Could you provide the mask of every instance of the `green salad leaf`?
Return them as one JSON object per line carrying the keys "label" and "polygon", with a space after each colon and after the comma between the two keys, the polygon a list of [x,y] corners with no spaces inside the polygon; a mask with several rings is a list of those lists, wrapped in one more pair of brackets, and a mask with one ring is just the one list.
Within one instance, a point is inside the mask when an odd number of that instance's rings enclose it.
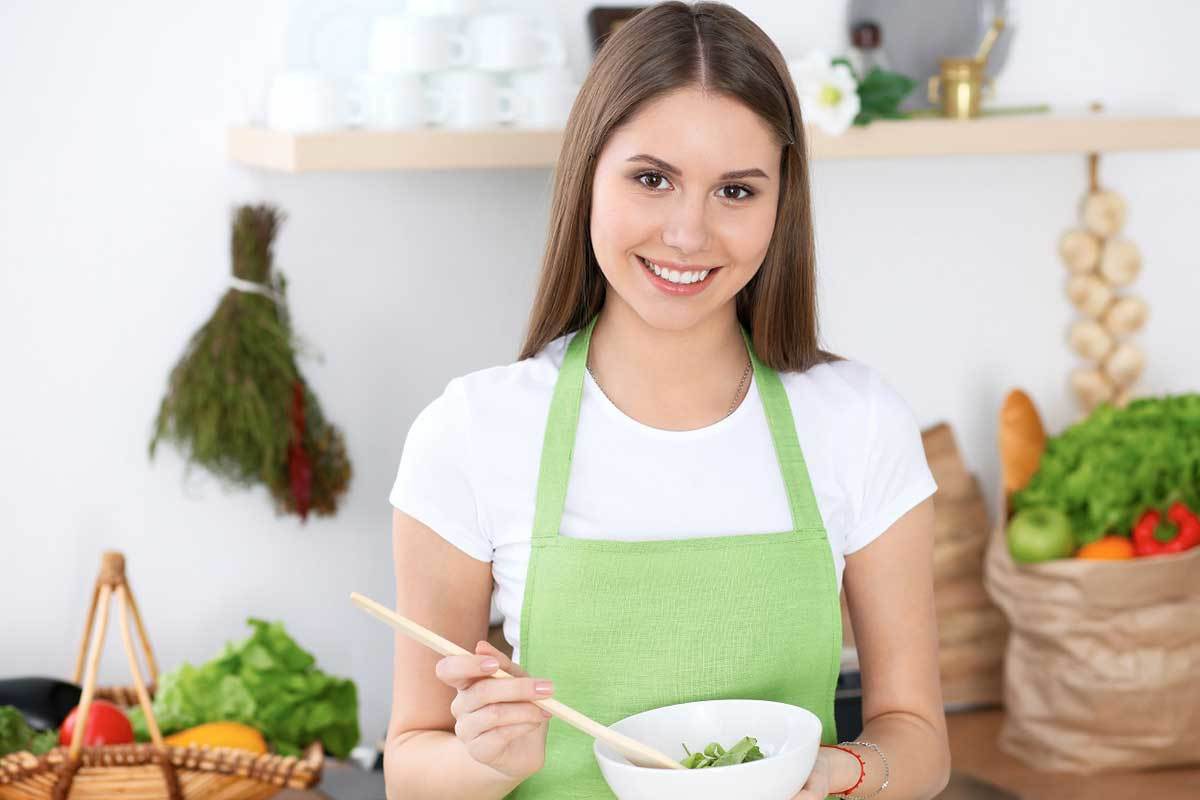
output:
{"label": "green salad leaf", "polygon": [[1071,520],[1073,532],[1080,545],[1095,541],[1110,533],[1128,536],[1137,517],[1148,507],[1164,507],[1179,499],[1192,509],[1200,509],[1200,393],[1134,399],[1123,409],[1104,404],[1057,436],[1049,438],[1037,472],[1025,488],[1013,494],[1010,505],[1014,511],[1045,505],[1065,512]]}
{"label": "green salad leaf", "polygon": [[[207,722],[234,721],[256,727],[279,754],[299,755],[308,744],[319,739],[327,753],[343,759],[359,741],[357,689],[352,680],[334,677],[315,668],[315,658],[296,643],[280,623],[251,618],[246,621],[254,628],[252,635],[238,644],[228,643],[218,657],[197,667],[186,663],[161,675],[153,704],[154,713],[164,736]],[[129,714],[139,741],[150,739],[143,712],[138,707]]]}
{"label": "green salad leaf", "polygon": [[40,732],[33,730],[19,709],[10,705],[0,706],[0,756],[15,752],[29,751],[36,755],[44,754],[57,745],[58,736],[57,731],[51,730]]}
{"label": "green salad leaf", "polygon": [[691,752],[684,743],[683,750],[689,755],[679,762],[688,769],[725,766],[758,760],[765,757],[757,745],[756,738],[747,736],[740,740],[727,751],[717,742],[709,743],[703,751]]}
{"label": "green salad leaf", "polygon": [[47,731],[35,732],[30,741],[28,749],[35,755],[42,755],[58,745],[59,739],[58,731],[53,730],[45,730]]}

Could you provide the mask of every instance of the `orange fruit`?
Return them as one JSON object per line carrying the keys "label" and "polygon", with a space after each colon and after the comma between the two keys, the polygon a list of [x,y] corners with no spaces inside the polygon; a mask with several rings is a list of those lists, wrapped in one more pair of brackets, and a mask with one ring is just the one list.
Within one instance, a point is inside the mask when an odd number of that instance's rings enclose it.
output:
{"label": "orange fruit", "polygon": [[1109,535],[1083,546],[1076,553],[1076,558],[1096,560],[1120,560],[1134,558],[1135,554],[1133,543],[1129,537],[1117,535]]}

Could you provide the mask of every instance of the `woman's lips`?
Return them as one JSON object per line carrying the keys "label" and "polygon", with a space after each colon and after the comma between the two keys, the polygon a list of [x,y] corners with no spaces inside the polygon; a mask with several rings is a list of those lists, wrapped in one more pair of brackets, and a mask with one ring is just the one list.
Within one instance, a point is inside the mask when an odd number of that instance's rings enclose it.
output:
{"label": "woman's lips", "polygon": [[[708,268],[708,273],[703,280],[693,282],[688,284],[674,283],[655,274],[642,257],[637,255],[637,259],[642,268],[643,272],[654,286],[665,293],[676,296],[687,296],[697,294],[705,289],[712,281],[719,267]],[[695,268],[691,268],[691,271],[703,271]]]}

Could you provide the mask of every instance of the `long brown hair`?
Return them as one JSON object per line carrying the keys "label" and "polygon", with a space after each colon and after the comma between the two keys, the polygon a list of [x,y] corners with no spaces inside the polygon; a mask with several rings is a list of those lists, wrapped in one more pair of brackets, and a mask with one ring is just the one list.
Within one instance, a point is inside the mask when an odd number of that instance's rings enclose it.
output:
{"label": "long brown hair", "polygon": [[606,281],[596,262],[590,238],[591,198],[596,159],[613,131],[633,116],[641,106],[664,94],[692,86],[736,99],[756,113],[775,131],[782,150],[780,191],[774,232],[762,266],[736,297],[737,318],[751,335],[756,355],[774,370],[800,370],[841,357],[818,349],[815,263],[807,153],[799,102],[784,59],[769,37],[740,11],[719,2],[664,2],[643,10],[612,33],[598,52],[568,117],[556,170],[547,245],[520,360],[536,355],[549,341],[584,326],[603,305]]}

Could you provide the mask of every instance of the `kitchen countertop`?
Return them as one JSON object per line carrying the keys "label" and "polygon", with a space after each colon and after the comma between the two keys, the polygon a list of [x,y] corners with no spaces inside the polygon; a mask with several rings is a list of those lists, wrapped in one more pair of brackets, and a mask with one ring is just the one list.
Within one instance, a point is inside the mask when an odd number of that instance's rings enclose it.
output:
{"label": "kitchen countertop", "polygon": [[[947,719],[954,773],[950,784],[937,800],[1124,800],[1146,798],[1169,800],[1200,797],[1200,768],[1158,770],[1132,773],[1099,773],[1090,776],[1036,771],[997,748],[996,741],[1003,719],[1002,709],[949,713]],[[367,772],[343,762],[328,761],[319,790],[301,792],[288,790],[276,795],[276,800],[385,800],[382,772]]]}
{"label": "kitchen countertop", "polygon": [[[1125,800],[1147,798],[1170,800],[1200,797],[1200,767],[1133,772],[1110,772],[1087,775],[1042,772],[1031,769],[1019,760],[1000,750],[995,743],[1004,718],[1002,709],[948,714],[947,719],[954,771],[1002,787],[1022,800]],[[943,795],[948,800],[959,800],[959,795]],[[964,794],[962,800],[971,800],[974,795]]]}

